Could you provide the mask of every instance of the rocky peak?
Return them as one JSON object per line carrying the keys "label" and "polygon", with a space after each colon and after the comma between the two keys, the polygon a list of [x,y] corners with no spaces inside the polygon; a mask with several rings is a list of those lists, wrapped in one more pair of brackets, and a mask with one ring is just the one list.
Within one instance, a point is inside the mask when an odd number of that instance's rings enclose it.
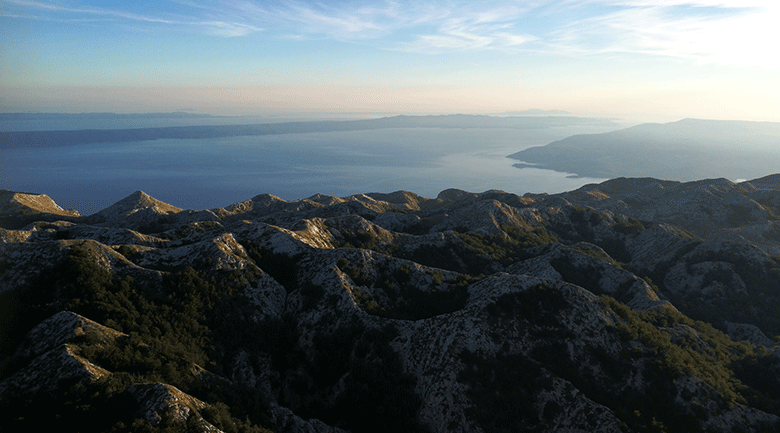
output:
{"label": "rocky peak", "polygon": [[141,407],[139,411],[144,419],[154,426],[159,425],[164,415],[168,417],[170,422],[184,424],[192,417],[195,417],[198,428],[201,432],[216,433],[222,433],[219,429],[202,419],[198,412],[208,405],[200,400],[182,392],[173,386],[161,383],[146,383],[144,384],[133,384],[128,389],[128,393],[133,396]]}
{"label": "rocky peak", "polygon": [[473,198],[477,197],[477,194],[465,191],[458,189],[452,188],[441,191],[437,196],[437,199],[450,202],[451,201],[457,201],[465,199]]}
{"label": "rocky peak", "polygon": [[36,213],[45,214],[49,214],[75,217],[80,215],[76,210],[64,210],[45,194],[36,194],[16,192],[4,189],[0,191],[0,213],[16,213],[31,214]]}
{"label": "rocky peak", "polygon": [[424,198],[408,191],[397,191],[389,194],[375,193],[366,194],[366,195],[378,201],[383,201],[392,204],[399,205],[404,209],[417,211],[423,209],[431,209],[441,204],[439,200]]}
{"label": "rocky peak", "polygon": [[35,194],[11,191],[6,189],[0,189],[0,226],[7,228],[20,228],[34,221],[56,221],[62,219],[67,220],[77,218],[81,215],[75,210],[64,210],[45,194]]}
{"label": "rocky peak", "polygon": [[329,206],[345,202],[347,200],[340,198],[326,195],[318,193],[307,198],[307,200],[326,206]]}
{"label": "rocky peak", "polygon": [[87,336],[94,340],[98,340],[103,344],[112,344],[121,336],[126,335],[111,328],[106,327],[82,316],[68,311],[61,311],[42,322],[30,331],[19,350],[19,356],[26,358],[38,356],[51,349],[67,343],[73,339]]}
{"label": "rocky peak", "polygon": [[[101,222],[80,217],[66,222],[33,222],[22,231],[3,226],[0,232],[0,305],[13,305],[8,316],[0,314],[0,330],[19,333],[8,344],[15,356],[0,354],[0,400],[17,414],[12,427],[32,425],[29,404],[45,392],[66,403],[50,410],[85,410],[102,399],[132,411],[126,419],[162,427],[168,421],[198,431],[244,431],[265,427],[284,432],[396,431],[467,432],[512,431],[650,431],[662,425],[693,431],[771,430],[780,425],[780,358],[770,354],[780,329],[780,260],[766,247],[779,244],[769,231],[777,223],[773,192],[721,179],[684,183],[645,179],[617,179],[564,194],[519,196],[498,190],[475,193],[448,189],[432,200],[407,192],[359,194],[340,198],[317,195],[294,202],[263,194],[229,207],[197,212],[177,209],[138,192],[107,209]],[[36,326],[19,319],[18,326],[4,327],[10,319],[29,314],[50,318]],[[749,230],[763,228],[768,235],[764,244],[746,241]],[[56,282],[39,277],[54,265]]]}
{"label": "rocky peak", "polygon": [[158,200],[141,191],[137,191],[105,209],[93,215],[93,216],[107,219],[119,216],[128,216],[136,212],[143,210],[148,210],[157,214],[168,214],[181,212],[182,209],[168,204]]}

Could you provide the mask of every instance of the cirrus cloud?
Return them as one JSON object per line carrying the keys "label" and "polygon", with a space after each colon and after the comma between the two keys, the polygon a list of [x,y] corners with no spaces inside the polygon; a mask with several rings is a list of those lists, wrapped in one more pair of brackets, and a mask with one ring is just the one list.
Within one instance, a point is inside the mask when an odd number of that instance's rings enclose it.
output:
{"label": "cirrus cloud", "polygon": [[223,37],[245,37],[263,31],[263,37],[305,41],[310,40],[358,41],[373,49],[432,54],[457,51],[501,50],[513,53],[529,51],[568,56],[589,56],[615,53],[672,58],[697,63],[718,64],[780,68],[780,57],[773,55],[773,46],[780,37],[780,5],[774,0],[547,0],[488,1],[478,3],[453,1],[415,2],[400,0],[324,3],[305,1],[263,1],[247,0],[231,1],[177,0],[162,2],[152,8],[128,5],[131,10],[120,10],[92,0],[92,5],[62,1],[0,0],[5,19],[69,20],[75,22],[98,17],[116,22],[131,21],[168,28],[195,29],[205,34]]}

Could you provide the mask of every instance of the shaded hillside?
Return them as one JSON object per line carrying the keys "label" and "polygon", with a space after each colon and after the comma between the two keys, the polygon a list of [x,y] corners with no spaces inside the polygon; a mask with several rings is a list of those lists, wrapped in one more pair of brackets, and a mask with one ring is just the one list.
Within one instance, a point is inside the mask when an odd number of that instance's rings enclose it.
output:
{"label": "shaded hillside", "polygon": [[723,177],[731,179],[755,178],[775,172],[780,164],[780,123],[685,119],[680,121],[664,124],[644,124],[622,130],[599,134],[576,135],[544,146],[525,149],[508,157],[524,161],[515,165],[519,168],[530,167],[542,168],[571,173],[584,177],[606,178],[623,177],[651,177],[687,181],[706,178]]}
{"label": "shaded hillside", "polygon": [[[685,184],[647,179],[619,179],[554,196],[446,190],[433,199],[406,192],[363,194],[341,198],[318,195],[292,202],[263,194],[225,208],[197,211],[174,208],[139,191],[94,216],[0,228],[0,426],[9,431],[31,430],[57,422],[65,431],[219,431],[336,432],[401,431],[438,432],[581,431],[688,432],[773,431],[780,427],[780,358],[775,353],[780,327],[780,260],[777,240],[766,236],[760,244],[745,235],[775,227],[778,192],[769,178],[738,185],[719,179]],[[3,211],[9,221],[31,211],[18,207]]]}

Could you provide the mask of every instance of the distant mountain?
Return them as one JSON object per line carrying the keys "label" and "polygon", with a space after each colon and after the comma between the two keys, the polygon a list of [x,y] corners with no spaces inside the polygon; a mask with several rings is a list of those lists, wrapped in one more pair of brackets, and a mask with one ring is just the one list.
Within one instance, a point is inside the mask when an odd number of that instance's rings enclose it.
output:
{"label": "distant mountain", "polygon": [[506,116],[568,116],[572,113],[562,110],[553,110],[531,109],[524,110],[506,111],[499,114]]}
{"label": "distant mountain", "polygon": [[622,177],[649,177],[686,181],[705,178],[724,177],[731,179],[746,179],[759,177],[775,172],[780,164],[780,123],[686,119],[668,124],[644,124],[617,131],[600,134],[577,135],[539,147],[530,148],[508,156],[524,162],[514,165],[519,168],[529,167],[542,168],[571,173],[585,177],[607,178]]}
{"label": "distant mountain", "polygon": [[155,128],[43,131],[5,132],[9,144],[20,146],[46,147],[96,143],[132,142],[163,139],[196,139],[241,136],[274,135],[281,134],[367,130],[389,128],[494,128],[530,129],[577,125],[612,125],[611,121],[602,119],[582,118],[567,116],[527,117],[498,117],[474,115],[446,115],[442,116],[399,116],[365,120],[288,122],[247,125],[218,125],[163,127]]}
{"label": "distant mountain", "polygon": [[642,178],[620,178],[559,194],[513,194],[495,190],[478,193],[449,189],[430,199],[405,191],[334,197],[319,194],[290,202],[265,193],[226,207],[199,211],[176,208],[139,191],[86,218],[63,210],[44,195],[2,191],[0,213],[0,431],[37,431],[55,424],[64,431],[323,432],[591,432],[764,432],[780,430],[780,174],[739,183],[718,179],[681,182]]}
{"label": "distant mountain", "polygon": [[151,113],[119,113],[104,112],[100,113],[0,113],[0,121],[6,120],[10,121],[29,120],[41,120],[62,119],[66,120],[81,119],[102,119],[106,120],[123,119],[128,119],[151,118],[157,119],[161,118],[168,119],[191,118],[208,118],[219,117],[206,114],[200,114],[185,112]]}

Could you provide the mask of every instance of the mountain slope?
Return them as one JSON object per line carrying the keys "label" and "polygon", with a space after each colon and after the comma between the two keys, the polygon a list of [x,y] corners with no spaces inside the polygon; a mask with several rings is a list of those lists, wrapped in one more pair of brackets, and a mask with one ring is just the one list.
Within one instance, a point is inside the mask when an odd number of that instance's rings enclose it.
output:
{"label": "mountain slope", "polygon": [[64,210],[59,206],[49,197],[43,194],[33,194],[17,192],[2,189],[0,192],[0,227],[9,228],[20,228],[34,221],[54,221],[58,219],[66,219],[69,217],[79,217],[79,212],[72,210]]}
{"label": "mountain slope", "polygon": [[685,119],[665,124],[644,124],[621,130],[599,134],[577,135],[539,147],[530,148],[508,156],[523,161],[515,165],[520,168],[529,167],[545,168],[586,177],[604,178],[624,177],[650,177],[688,181],[705,178],[724,177],[732,179],[753,178],[773,173],[780,162],[780,123]]}
{"label": "mountain slope", "polygon": [[94,216],[0,228],[0,355],[0,426],[10,431],[30,429],[59,418],[72,431],[262,431],[299,432],[428,431],[432,432],[587,431],[686,432],[770,431],[780,426],[780,360],[774,353],[780,326],[775,313],[780,305],[780,258],[771,235],[758,243],[747,235],[776,225],[775,192],[764,179],[740,184],[717,180],[684,183],[642,179],[618,179],[564,194],[519,196],[499,191],[476,193],[448,189],[432,200],[408,192],[332,197],[318,195],[290,202],[265,194],[225,208],[202,211],[180,210],[138,192]]}

